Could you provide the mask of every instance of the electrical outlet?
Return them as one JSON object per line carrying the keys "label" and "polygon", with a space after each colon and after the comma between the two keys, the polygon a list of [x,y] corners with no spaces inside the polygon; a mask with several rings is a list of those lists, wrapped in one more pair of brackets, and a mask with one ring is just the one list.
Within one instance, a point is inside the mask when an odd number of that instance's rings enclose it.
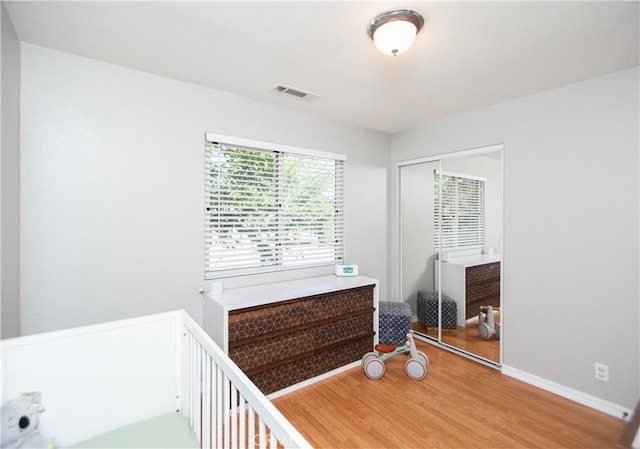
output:
{"label": "electrical outlet", "polygon": [[608,365],[596,362],[595,365],[595,378],[602,381],[607,382],[609,381],[609,369]]}

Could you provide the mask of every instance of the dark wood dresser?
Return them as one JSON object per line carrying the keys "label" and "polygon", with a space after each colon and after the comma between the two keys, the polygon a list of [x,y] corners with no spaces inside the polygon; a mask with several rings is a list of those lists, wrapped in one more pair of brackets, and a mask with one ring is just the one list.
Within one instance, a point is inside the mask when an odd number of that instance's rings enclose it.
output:
{"label": "dark wood dresser", "polygon": [[221,295],[208,297],[205,327],[214,340],[260,389],[265,394],[270,394],[356,362],[377,343],[378,316],[377,311],[378,296],[376,280],[360,276],[347,278],[327,276],[322,277],[228,290]]}

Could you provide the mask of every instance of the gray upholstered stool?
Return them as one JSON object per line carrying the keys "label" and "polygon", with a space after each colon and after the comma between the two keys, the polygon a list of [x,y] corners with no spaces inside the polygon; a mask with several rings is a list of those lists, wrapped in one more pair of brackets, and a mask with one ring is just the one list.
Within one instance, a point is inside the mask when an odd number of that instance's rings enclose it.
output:
{"label": "gray upholstered stool", "polygon": [[[434,291],[420,290],[417,295],[417,318],[427,327],[438,327],[438,292]],[[457,303],[443,292],[442,297],[442,328],[447,329],[455,329],[457,326]]]}
{"label": "gray upholstered stool", "polygon": [[405,344],[407,334],[411,328],[412,318],[411,308],[409,304],[396,302],[379,302],[379,342],[382,344],[396,345],[396,346]]}

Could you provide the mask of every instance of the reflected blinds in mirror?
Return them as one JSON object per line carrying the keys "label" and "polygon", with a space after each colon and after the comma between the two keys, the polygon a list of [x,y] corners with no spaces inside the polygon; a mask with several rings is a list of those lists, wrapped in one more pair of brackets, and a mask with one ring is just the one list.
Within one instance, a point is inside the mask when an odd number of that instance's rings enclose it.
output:
{"label": "reflected blinds in mirror", "polygon": [[482,248],[485,244],[484,189],[485,180],[483,178],[436,170],[434,178],[434,191],[435,205],[434,212],[435,224],[434,241],[436,246],[448,251],[460,249]]}

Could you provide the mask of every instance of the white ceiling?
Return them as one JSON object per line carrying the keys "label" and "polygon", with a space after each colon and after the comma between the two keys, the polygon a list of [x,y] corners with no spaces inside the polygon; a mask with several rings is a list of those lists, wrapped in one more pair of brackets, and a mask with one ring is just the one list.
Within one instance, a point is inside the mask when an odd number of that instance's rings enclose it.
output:
{"label": "white ceiling", "polygon": [[[389,133],[419,127],[425,123],[639,65],[639,1],[563,2],[380,2],[342,1],[236,2],[207,1],[186,2],[4,1],[18,35],[22,41],[225,91],[310,113],[318,116]],[[376,14],[395,7],[413,8],[425,17],[425,25],[412,48],[397,57],[379,54],[366,32],[367,24]],[[320,95],[314,99],[299,99],[272,91],[278,82]]]}

